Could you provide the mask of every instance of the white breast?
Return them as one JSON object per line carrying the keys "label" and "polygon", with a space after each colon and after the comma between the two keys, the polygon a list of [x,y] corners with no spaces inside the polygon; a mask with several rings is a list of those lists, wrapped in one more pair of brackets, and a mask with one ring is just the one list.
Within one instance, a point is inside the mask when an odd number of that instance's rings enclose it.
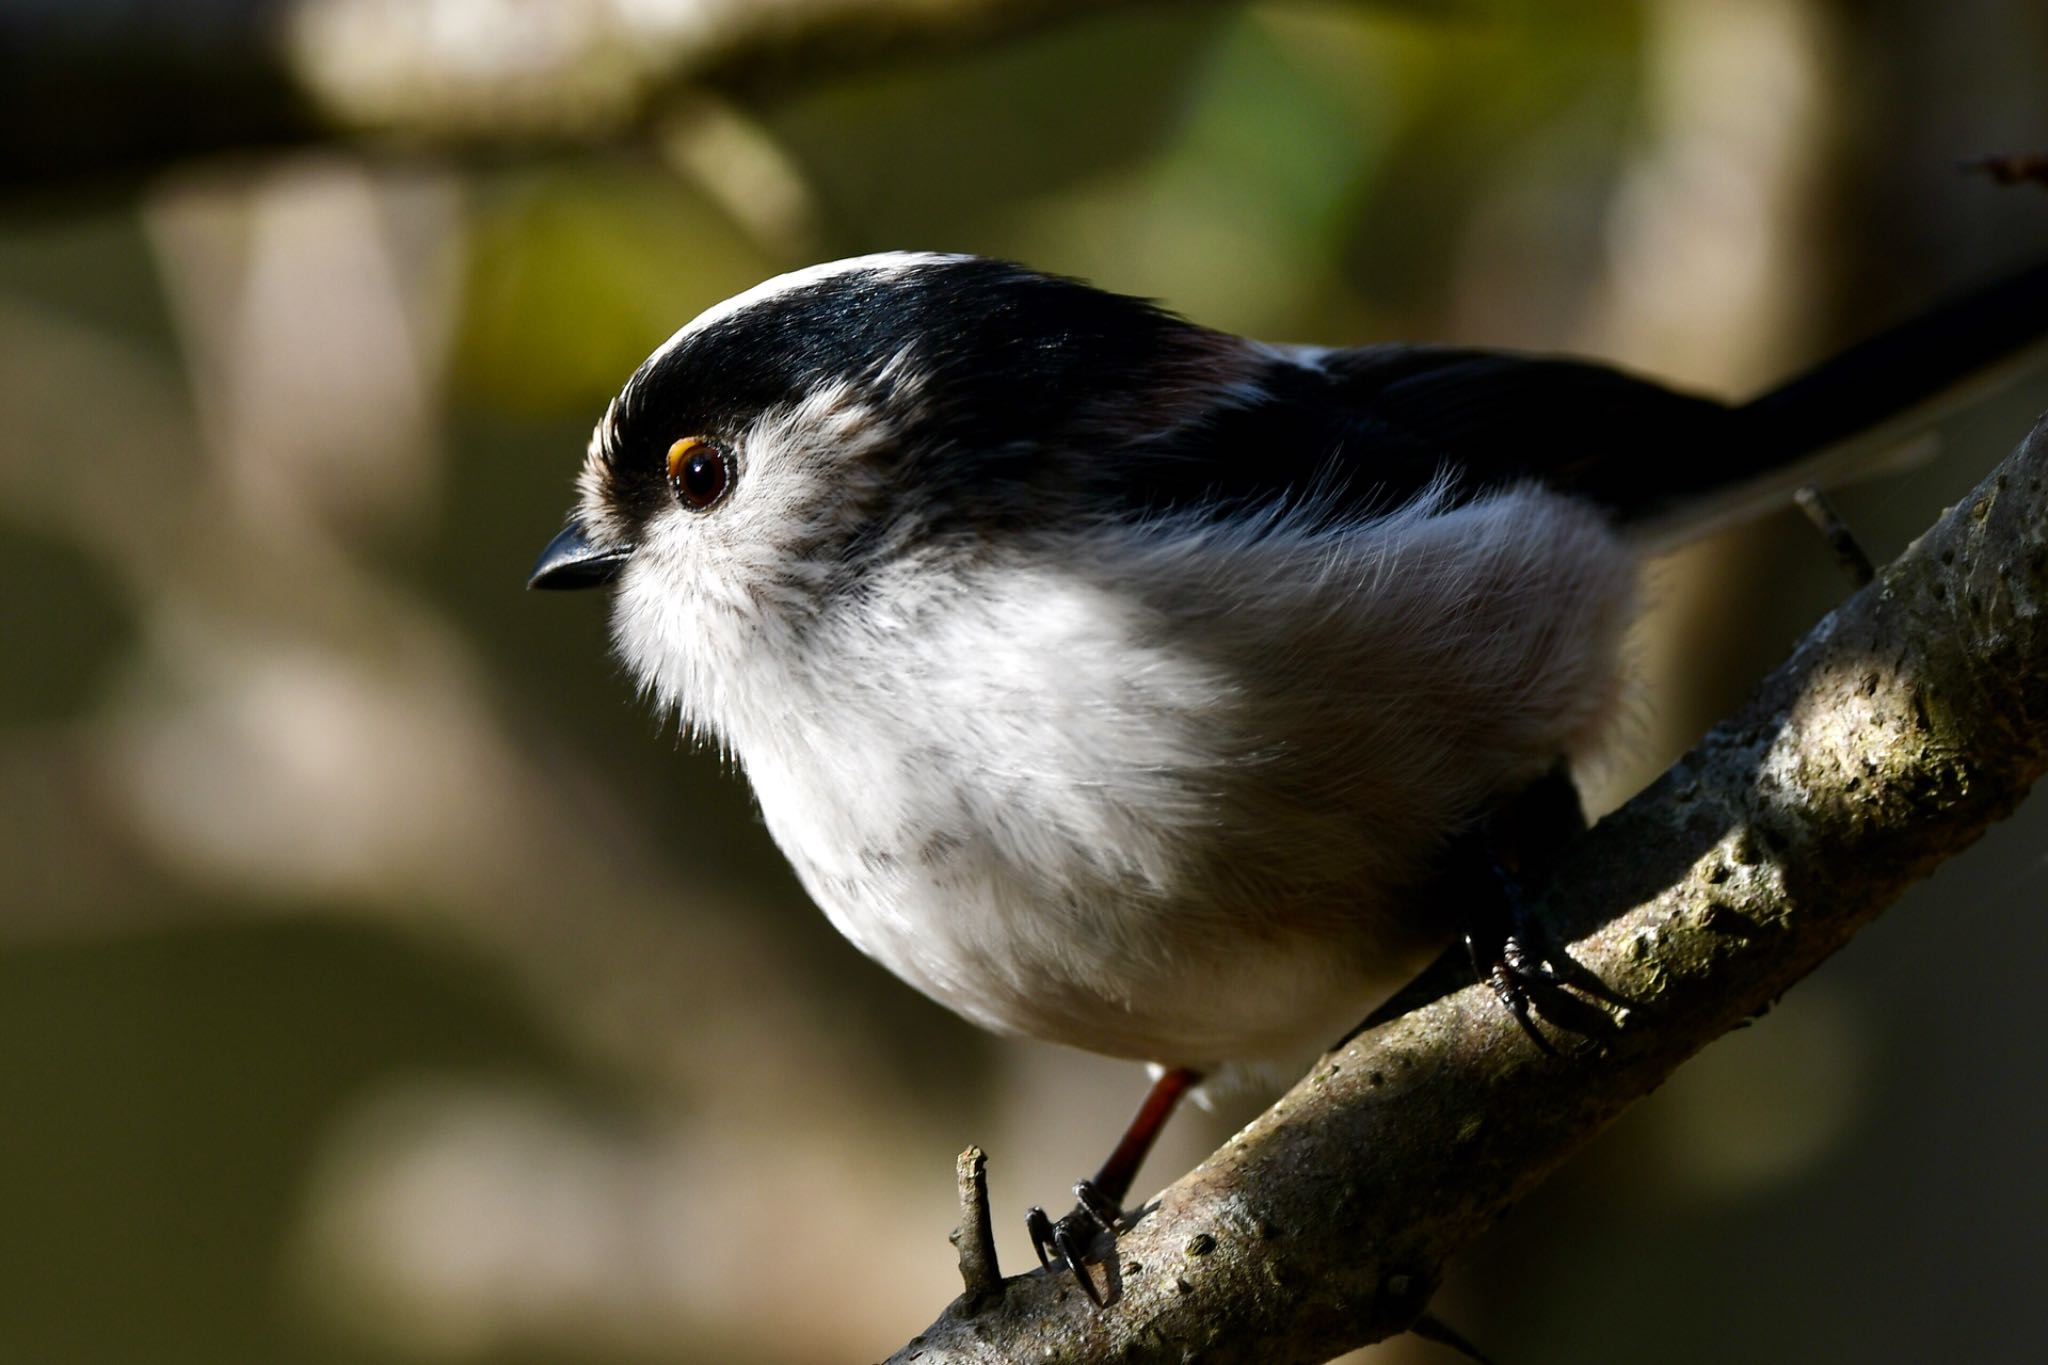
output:
{"label": "white breast", "polygon": [[1630,609],[1635,568],[1628,552],[1590,512],[1532,489],[1449,511],[1427,500],[1374,522],[1333,529],[1299,517],[1245,533],[1178,521],[1044,537],[966,566],[929,555],[897,565],[861,599],[765,652],[759,639],[724,641],[721,713],[707,716],[741,757],[775,837],[837,928],[904,979],[985,1026],[1120,1055],[1187,1065],[1284,1055],[1329,1041],[1441,947],[1452,927],[1405,897],[1449,833],[1500,794],[1596,739],[1615,702],[1617,641]]}

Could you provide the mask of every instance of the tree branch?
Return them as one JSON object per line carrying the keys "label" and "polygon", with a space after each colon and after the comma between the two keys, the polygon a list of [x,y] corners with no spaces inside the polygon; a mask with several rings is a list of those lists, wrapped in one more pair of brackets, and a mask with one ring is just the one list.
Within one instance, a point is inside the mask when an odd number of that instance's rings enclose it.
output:
{"label": "tree branch", "polygon": [[30,0],[0,8],[0,185],[45,188],[142,175],[191,157],[338,142],[438,153],[502,156],[627,143],[653,125],[681,92],[756,96],[840,72],[1009,38],[1060,22],[1159,4],[1154,0],[649,0],[630,5],[608,0],[198,0],[176,5],[136,5],[127,0]]}
{"label": "tree branch", "polygon": [[1906,889],[2014,809],[2048,762],[2048,418],[2018,451],[1869,586],[1820,623],[1742,709],[1572,851],[1549,896],[1552,926],[1577,959],[1637,1004],[1605,1056],[1544,1059],[1481,987],[1452,990],[1352,1040],[1202,1165],[1174,1184],[1120,1243],[1113,1306],[1099,1312],[1062,1277],[1036,1272],[1010,1280],[970,1318],[957,1303],[892,1360],[901,1362],[1092,1361],[1315,1362],[1400,1331],[1421,1312],[1449,1260],[1580,1145],[1707,1043],[1762,1011]]}

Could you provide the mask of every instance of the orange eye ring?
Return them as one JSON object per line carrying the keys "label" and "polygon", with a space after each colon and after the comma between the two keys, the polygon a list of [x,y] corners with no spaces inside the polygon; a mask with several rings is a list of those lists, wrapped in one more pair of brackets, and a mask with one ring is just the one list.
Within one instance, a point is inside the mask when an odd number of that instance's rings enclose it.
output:
{"label": "orange eye ring", "polygon": [[723,499],[731,487],[734,471],[732,461],[720,448],[704,438],[693,436],[680,439],[673,443],[667,453],[667,471],[669,484],[678,501],[694,512],[706,511]]}

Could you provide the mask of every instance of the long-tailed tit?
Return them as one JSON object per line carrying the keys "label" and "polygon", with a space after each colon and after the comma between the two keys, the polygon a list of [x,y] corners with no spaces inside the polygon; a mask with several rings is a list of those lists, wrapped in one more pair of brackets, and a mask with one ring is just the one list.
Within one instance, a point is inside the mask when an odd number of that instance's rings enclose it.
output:
{"label": "long-tailed tit", "polygon": [[[711,308],[668,339],[626,383],[592,436],[573,517],[533,570],[535,587],[614,586],[617,650],[654,699],[738,757],[775,839],[818,904],[848,939],[917,988],[985,1027],[1163,1065],[1165,1102],[1196,1070],[1306,1054],[1335,1038],[1466,929],[1458,899],[1437,894],[1464,835],[1555,768],[1607,738],[1623,684],[1620,650],[1645,553],[1775,502],[1854,459],[1857,442],[2048,329],[2048,269],[1932,313],[1750,403],[1731,406],[1580,360],[1404,344],[1328,349],[1268,345],[1194,325],[1148,302],[968,255],[887,253],[797,270]],[[1122,1200],[1144,1142],[1096,1182],[1100,1205]]]}

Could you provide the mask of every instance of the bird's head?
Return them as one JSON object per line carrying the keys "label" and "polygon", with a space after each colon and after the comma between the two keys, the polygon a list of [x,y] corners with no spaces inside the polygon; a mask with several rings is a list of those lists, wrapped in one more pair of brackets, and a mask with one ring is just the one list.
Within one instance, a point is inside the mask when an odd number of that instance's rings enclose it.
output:
{"label": "bird's head", "polygon": [[529,584],[546,589],[618,584],[617,639],[628,663],[669,702],[704,690],[671,675],[719,666],[683,663],[719,620],[753,633],[800,628],[865,586],[871,569],[933,544],[971,546],[987,537],[1091,514],[1092,493],[1125,476],[1131,451],[1159,443],[1250,382],[1260,360],[1239,339],[1196,327],[1151,304],[1008,263],[968,256],[886,252],[784,274],[705,311],[656,350],[629,379],[593,432],[569,526],[544,551]]}

